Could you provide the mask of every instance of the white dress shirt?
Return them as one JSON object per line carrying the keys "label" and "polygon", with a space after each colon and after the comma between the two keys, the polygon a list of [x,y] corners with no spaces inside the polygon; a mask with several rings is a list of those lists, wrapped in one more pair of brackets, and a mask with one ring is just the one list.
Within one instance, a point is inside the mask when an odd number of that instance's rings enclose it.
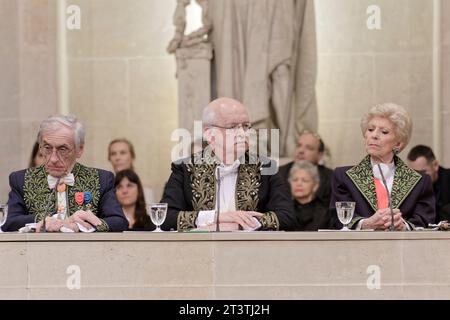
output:
{"label": "white dress shirt", "polygon": [[[200,211],[196,221],[197,227],[203,227],[211,225],[215,223],[215,215],[217,210],[219,209],[219,214],[223,213],[236,211],[236,204],[235,193],[240,161],[236,160],[233,164],[229,165],[221,164],[216,167],[216,198],[215,210],[206,210]],[[258,220],[254,218],[259,225],[251,230],[257,230],[261,225]],[[217,181],[218,177],[220,177],[220,182]],[[220,203],[220,207],[218,207],[218,203]],[[220,183],[220,188],[218,185]]]}
{"label": "white dress shirt", "polygon": [[[384,186],[383,178],[384,175],[384,177],[389,193],[389,198],[392,191],[393,183],[394,183],[395,169],[395,164],[393,160],[390,164],[380,163],[380,167],[372,161],[372,158],[371,160],[372,169],[374,177],[378,179],[383,185]],[[354,229],[358,230],[362,230],[362,224],[365,219],[361,219],[357,224],[356,228]],[[404,224],[405,224],[407,229],[410,230],[410,226],[404,220]],[[381,171],[380,173],[380,168],[383,174],[383,175],[382,177]]]}
{"label": "white dress shirt", "polygon": [[56,213],[54,216],[60,219],[65,219],[67,216],[67,208],[68,204],[67,197],[67,185],[72,186],[74,185],[75,179],[73,173],[70,173],[66,175],[59,178],[48,175],[47,178],[48,184],[50,189],[54,189],[57,188],[57,183],[62,184],[66,184],[66,189],[62,192],[57,191],[57,204]]}

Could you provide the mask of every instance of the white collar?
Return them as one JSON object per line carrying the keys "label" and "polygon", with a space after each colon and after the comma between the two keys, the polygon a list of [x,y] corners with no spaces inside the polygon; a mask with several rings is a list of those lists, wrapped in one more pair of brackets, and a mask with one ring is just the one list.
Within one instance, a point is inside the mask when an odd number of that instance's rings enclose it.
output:
{"label": "white collar", "polygon": [[220,172],[220,177],[221,179],[226,176],[238,172],[238,170],[240,163],[239,159],[236,159],[233,164],[227,165],[226,165],[222,163],[217,167]]}
{"label": "white collar", "polygon": [[47,178],[48,184],[50,189],[54,189],[57,183],[59,182],[60,184],[64,183],[67,185],[73,186],[75,181],[75,179],[73,173],[70,173],[66,175],[59,178],[48,175]]}
{"label": "white collar", "polygon": [[[395,163],[393,160],[392,162],[388,164],[384,163],[379,163],[385,179],[387,180],[393,178],[395,174]],[[379,169],[378,164],[376,164],[371,160],[372,169],[374,177],[382,181],[382,176]]]}

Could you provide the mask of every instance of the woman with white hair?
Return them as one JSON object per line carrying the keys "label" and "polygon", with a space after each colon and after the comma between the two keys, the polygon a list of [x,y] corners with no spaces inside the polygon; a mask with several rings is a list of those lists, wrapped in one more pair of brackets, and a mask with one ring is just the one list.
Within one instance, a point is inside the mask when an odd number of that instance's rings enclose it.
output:
{"label": "woman with white hair", "polygon": [[332,185],[331,209],[335,212],[335,202],[342,201],[352,201],[356,203],[354,216],[348,227],[353,229],[396,230],[412,230],[416,227],[426,227],[435,220],[435,201],[430,178],[409,168],[397,155],[403,150],[410,140],[412,129],[412,121],[406,110],[401,106],[391,103],[387,103],[371,107],[361,120],[361,128],[364,139],[367,155],[357,166],[336,168],[334,174]]}
{"label": "woman with white hair", "polygon": [[319,229],[329,229],[330,219],[328,208],[316,197],[316,193],[320,185],[320,178],[318,168],[310,162],[306,160],[299,160],[301,161],[295,162],[290,170],[288,179],[291,189],[291,193],[293,198],[294,210],[298,224],[298,231],[316,231]]}

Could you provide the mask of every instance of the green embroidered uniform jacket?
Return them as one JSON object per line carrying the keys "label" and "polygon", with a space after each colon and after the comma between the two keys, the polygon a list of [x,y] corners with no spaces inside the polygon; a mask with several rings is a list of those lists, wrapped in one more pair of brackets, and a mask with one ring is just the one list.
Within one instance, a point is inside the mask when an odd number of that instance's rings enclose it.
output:
{"label": "green embroidered uniform jacket", "polygon": [[[394,156],[395,168],[395,174],[391,193],[392,207],[400,209],[405,220],[413,230],[416,227],[428,227],[428,223],[433,223],[435,218],[435,200],[432,186],[431,179],[428,175],[419,173],[408,167],[399,157]],[[372,166],[370,160],[370,156],[367,156],[357,165],[353,167],[346,167],[336,168],[333,176],[332,187],[332,199],[330,205],[336,228],[341,226],[336,218],[335,202],[340,201],[352,201],[356,202],[355,215],[348,227],[354,227],[361,219],[369,217],[375,213],[378,208]]]}
{"label": "green embroidered uniform jacket", "polygon": [[[68,215],[70,216],[80,209],[85,210],[89,209],[100,218],[102,224],[96,227],[97,231],[123,231],[127,229],[128,223],[118,202],[115,195],[114,182],[114,177],[112,173],[104,170],[89,168],[78,163],[76,163],[72,171],[75,178],[74,186],[67,186]],[[9,211],[7,220],[2,228],[5,231],[15,231],[29,223],[38,222],[42,220],[45,215],[50,215],[56,212],[56,191],[49,188],[47,180],[47,174],[43,166],[14,172],[9,177],[11,190],[9,196],[8,203]],[[75,192],[91,192],[92,198],[89,204],[78,205],[75,200]]]}
{"label": "green embroidered uniform jacket", "polygon": [[[168,202],[168,212],[166,220],[162,227],[166,230],[188,230],[196,227],[195,222],[198,216],[199,211],[206,210],[214,210],[216,202],[216,185],[215,172],[219,161],[208,159],[200,152],[187,159],[172,164],[172,173],[166,185],[161,202]],[[262,169],[276,164],[268,159],[252,161],[248,161],[248,154],[245,163],[239,165],[235,193],[235,206],[237,211],[255,211],[265,214],[259,220],[262,225],[261,230],[295,230],[297,226],[290,194],[286,184],[279,174],[269,175],[262,174]]]}

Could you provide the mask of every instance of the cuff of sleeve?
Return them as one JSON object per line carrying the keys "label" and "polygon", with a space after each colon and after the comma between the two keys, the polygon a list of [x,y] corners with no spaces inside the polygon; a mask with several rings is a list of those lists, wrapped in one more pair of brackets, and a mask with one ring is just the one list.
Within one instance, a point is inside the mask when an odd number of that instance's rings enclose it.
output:
{"label": "cuff of sleeve", "polygon": [[206,210],[202,211],[199,211],[197,218],[195,221],[196,226],[199,227],[203,227],[212,225],[215,221],[215,210]]}
{"label": "cuff of sleeve", "polygon": [[[359,216],[355,216],[352,220],[347,226],[349,229],[354,229],[355,225],[357,225],[359,221],[363,219],[363,218]],[[361,226],[362,228],[362,225]]]}
{"label": "cuff of sleeve", "polygon": [[97,233],[98,232],[107,232],[109,231],[109,227],[107,223],[104,221],[106,220],[100,219],[102,223],[98,226],[96,226]]}
{"label": "cuff of sleeve", "polygon": [[362,230],[362,226],[363,222],[365,219],[362,219],[358,221],[356,225],[355,230]]}
{"label": "cuff of sleeve", "polygon": [[258,219],[261,224],[261,229],[264,230],[273,230],[278,231],[280,226],[278,218],[275,212],[271,211],[270,211],[263,214],[265,215]]}
{"label": "cuff of sleeve", "polygon": [[196,223],[197,217],[199,213],[198,211],[181,211],[178,213],[177,222],[177,230],[180,231],[185,231],[191,229],[196,228]]}
{"label": "cuff of sleeve", "polygon": [[404,224],[405,224],[407,232],[408,231],[410,231],[415,230],[415,226],[411,223],[403,219],[402,219]]}

